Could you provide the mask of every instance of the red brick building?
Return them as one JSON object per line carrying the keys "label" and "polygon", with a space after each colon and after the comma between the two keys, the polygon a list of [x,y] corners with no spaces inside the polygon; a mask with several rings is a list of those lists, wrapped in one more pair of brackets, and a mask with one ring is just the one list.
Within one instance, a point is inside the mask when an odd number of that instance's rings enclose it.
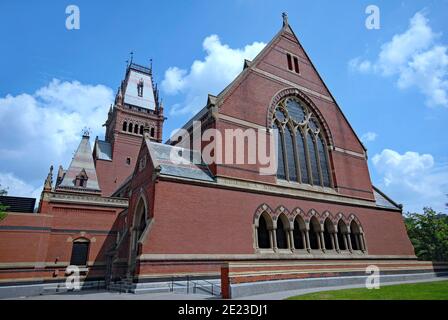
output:
{"label": "red brick building", "polygon": [[[222,278],[223,295],[241,294],[241,284],[277,280],[335,276],[351,278],[365,273],[365,267],[371,264],[383,265],[388,274],[399,274],[404,270],[414,273],[438,269],[430,264],[421,265],[415,261],[414,251],[403,222],[401,207],[372,185],[368,170],[366,150],[293,32],[285,15],[282,28],[253,61],[245,61],[243,71],[217,96],[209,95],[205,107],[185,125],[181,139],[161,143],[164,117],[156,86],[152,82],[151,69],[131,63],[107,117],[105,141],[96,139],[91,153],[88,135],[84,136],[69,168],[65,170],[61,167],[53,185],[51,171],[46,181],[37,214],[10,214],[0,224],[0,280],[4,285],[15,286],[26,283],[59,283],[65,279],[65,269],[69,264],[83,265],[82,275],[87,280],[104,281],[114,289],[113,280],[135,291],[166,288],[170,279]],[[204,153],[208,151],[213,158],[235,152],[237,146],[217,143],[216,136],[191,147],[192,151],[185,149],[185,134],[199,130],[203,133],[212,128],[224,137],[227,131],[251,129],[257,133],[255,144],[271,144],[276,129],[278,168],[274,174],[261,174],[263,166],[258,160],[254,163],[204,163]],[[181,165],[172,160],[172,153],[189,155]],[[195,121],[200,121],[199,129],[194,127]],[[248,155],[249,142],[243,154]]]}

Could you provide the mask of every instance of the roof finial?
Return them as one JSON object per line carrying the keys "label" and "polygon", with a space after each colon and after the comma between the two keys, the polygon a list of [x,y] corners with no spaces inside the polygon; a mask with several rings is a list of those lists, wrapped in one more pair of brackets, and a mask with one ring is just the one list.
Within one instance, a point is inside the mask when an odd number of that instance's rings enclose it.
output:
{"label": "roof finial", "polygon": [[130,66],[133,62],[133,57],[134,53],[132,50],[130,53]]}
{"label": "roof finial", "polygon": [[45,181],[44,186],[44,190],[46,191],[50,191],[52,188],[52,182],[53,170],[53,165],[51,165],[50,170]]}
{"label": "roof finial", "polygon": [[89,138],[90,136],[90,128],[84,127],[82,131],[82,134],[83,138],[85,137]]}
{"label": "roof finial", "polygon": [[282,14],[283,22],[283,27],[290,25],[288,23],[288,16],[287,12],[283,12]]}

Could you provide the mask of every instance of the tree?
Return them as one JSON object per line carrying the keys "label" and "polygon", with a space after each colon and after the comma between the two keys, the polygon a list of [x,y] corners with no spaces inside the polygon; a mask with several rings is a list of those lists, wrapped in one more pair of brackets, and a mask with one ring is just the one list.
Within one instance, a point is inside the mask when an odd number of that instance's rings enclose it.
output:
{"label": "tree", "polygon": [[6,196],[8,192],[7,189],[8,188],[3,188],[1,184],[0,185],[0,196]]}
{"label": "tree", "polygon": [[413,243],[417,257],[422,260],[443,261],[448,261],[448,216],[440,213],[439,214],[429,207],[425,207],[423,214],[414,213],[406,215],[405,222],[411,242]]}
{"label": "tree", "polygon": [[[0,202],[0,221],[4,219],[5,218],[7,214],[6,213],[6,209],[7,211],[8,207],[4,205]],[[3,188],[2,187],[0,183],[0,196],[6,196],[7,194],[7,189]]]}

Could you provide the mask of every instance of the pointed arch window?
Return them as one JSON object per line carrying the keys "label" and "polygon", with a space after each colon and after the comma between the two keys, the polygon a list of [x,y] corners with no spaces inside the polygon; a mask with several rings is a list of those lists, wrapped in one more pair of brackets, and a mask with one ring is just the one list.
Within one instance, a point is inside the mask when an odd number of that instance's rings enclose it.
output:
{"label": "pointed arch window", "polygon": [[309,179],[308,170],[308,158],[305,146],[304,138],[302,133],[300,129],[297,130],[296,138],[296,142],[298,154],[299,167],[301,175],[301,182],[306,184],[310,183]]}
{"label": "pointed arch window", "polygon": [[316,117],[311,110],[302,100],[295,96],[288,96],[280,101],[275,108],[273,115],[273,128],[278,129],[277,152],[278,167],[277,178],[279,179],[325,187],[332,187],[327,144],[319,123]]}
{"label": "pointed arch window", "polygon": [[306,240],[305,236],[306,228],[304,220],[298,215],[295,219],[294,222],[294,227],[293,232],[294,248],[297,249],[306,249]]}
{"label": "pointed arch window", "polygon": [[283,130],[280,125],[277,125],[278,132],[277,143],[277,150],[278,148],[277,155],[277,160],[278,164],[277,171],[277,177],[280,179],[286,179],[286,168],[284,156],[285,154],[285,150],[283,142]]}
{"label": "pointed arch window", "polygon": [[283,215],[277,219],[276,238],[277,244],[277,248],[282,249],[288,249],[288,244],[289,242],[288,237],[287,222],[288,222],[287,218]]}
{"label": "pointed arch window", "polygon": [[321,183],[319,173],[319,167],[316,150],[315,145],[315,141],[312,134],[308,132],[307,135],[307,147],[310,160],[312,181],[314,185],[320,185]]}
{"label": "pointed arch window", "polygon": [[319,157],[321,171],[322,175],[323,185],[326,187],[330,187],[330,180],[328,164],[328,160],[324,142],[320,134],[317,138],[317,145]]}
{"label": "pointed arch window", "polygon": [[143,93],[144,83],[143,79],[140,79],[137,85],[137,92],[139,97],[143,97]]}
{"label": "pointed arch window", "polygon": [[294,134],[290,127],[287,127],[285,131],[285,147],[286,157],[288,165],[288,170],[289,180],[293,181],[297,181],[298,178],[297,173],[296,167],[295,152],[293,140],[294,138]]}
{"label": "pointed arch window", "polygon": [[257,231],[258,247],[262,249],[266,249],[271,248],[270,233],[269,229],[268,228],[268,222],[265,220],[267,219],[263,213],[259,218]]}

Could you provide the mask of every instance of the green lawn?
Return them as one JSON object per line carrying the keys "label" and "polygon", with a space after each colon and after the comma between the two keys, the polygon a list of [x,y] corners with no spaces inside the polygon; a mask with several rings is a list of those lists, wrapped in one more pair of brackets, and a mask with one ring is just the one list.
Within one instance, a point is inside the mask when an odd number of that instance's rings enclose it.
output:
{"label": "green lawn", "polygon": [[369,289],[363,288],[326,291],[319,292],[296,296],[288,298],[288,300],[448,300],[448,281],[440,281],[434,282],[396,285],[385,285],[378,289]]}

